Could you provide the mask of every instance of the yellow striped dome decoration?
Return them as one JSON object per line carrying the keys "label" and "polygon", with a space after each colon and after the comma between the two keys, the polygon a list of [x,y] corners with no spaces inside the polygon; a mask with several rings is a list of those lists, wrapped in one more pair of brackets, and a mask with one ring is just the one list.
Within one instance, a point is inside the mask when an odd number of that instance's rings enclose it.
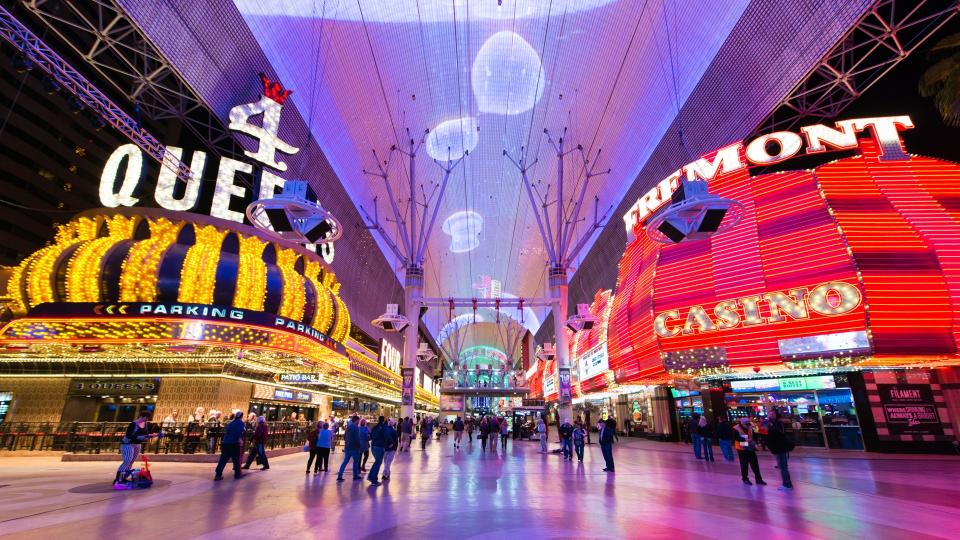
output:
{"label": "yellow striped dome decoration", "polygon": [[55,239],[47,246],[26,257],[11,273],[7,292],[18,315],[43,302],[177,302],[222,305],[276,314],[308,325],[338,341],[344,341],[349,334],[350,316],[338,293],[340,285],[332,271],[314,254],[302,249],[293,249],[257,236],[254,228],[216,222],[209,218],[174,212],[126,209],[121,212],[86,213],[59,227]]}

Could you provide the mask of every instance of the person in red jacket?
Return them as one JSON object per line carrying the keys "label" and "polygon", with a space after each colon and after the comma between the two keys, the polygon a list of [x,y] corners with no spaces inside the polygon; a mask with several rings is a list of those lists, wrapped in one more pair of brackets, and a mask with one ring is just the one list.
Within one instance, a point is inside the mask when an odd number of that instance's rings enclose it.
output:
{"label": "person in red jacket", "polygon": [[265,450],[265,446],[268,435],[268,427],[264,416],[259,416],[257,420],[257,424],[253,434],[251,447],[245,464],[242,468],[249,469],[251,465],[258,455],[262,465],[261,470],[267,470],[270,468]]}

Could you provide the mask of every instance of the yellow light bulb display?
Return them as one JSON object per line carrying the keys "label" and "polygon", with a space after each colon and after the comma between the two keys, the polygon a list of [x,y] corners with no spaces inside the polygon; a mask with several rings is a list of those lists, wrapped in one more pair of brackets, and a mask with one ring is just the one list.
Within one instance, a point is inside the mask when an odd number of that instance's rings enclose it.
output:
{"label": "yellow light bulb display", "polygon": [[266,243],[255,237],[246,237],[240,236],[239,265],[234,303],[236,307],[259,311],[263,310],[265,298],[267,267],[262,258]]}
{"label": "yellow light bulb display", "polygon": [[217,266],[222,242],[227,233],[212,226],[200,226],[195,228],[196,243],[188,249],[181,271],[181,278],[178,297],[178,302],[205,304],[212,304],[213,300]]}

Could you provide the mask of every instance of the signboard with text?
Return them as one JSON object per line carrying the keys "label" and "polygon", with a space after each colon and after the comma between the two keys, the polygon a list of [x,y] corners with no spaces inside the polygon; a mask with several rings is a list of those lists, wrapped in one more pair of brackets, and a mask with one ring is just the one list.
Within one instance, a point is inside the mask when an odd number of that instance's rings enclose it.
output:
{"label": "signboard with text", "polygon": [[274,381],[281,383],[317,384],[321,382],[319,373],[281,373],[274,376]]}
{"label": "signboard with text", "polygon": [[561,404],[569,404],[571,401],[571,379],[570,368],[558,368],[559,386],[559,391],[558,402]]}
{"label": "signboard with text", "polygon": [[414,405],[414,396],[415,386],[414,384],[415,368],[402,368],[402,405],[406,406],[410,406]]}
{"label": "signboard with text", "polygon": [[155,395],[159,392],[160,378],[141,379],[117,378],[100,378],[84,379],[76,378],[71,380],[67,395],[98,395],[121,396],[142,396]]}
{"label": "signboard with text", "polygon": [[120,303],[46,303],[37,305],[29,311],[28,315],[32,317],[81,317],[178,319],[224,321],[283,330],[304,335],[345,356],[347,351],[344,346],[309,325],[269,313],[225,306],[182,303],[154,303],[122,302]]}
{"label": "signboard with text", "polygon": [[878,384],[877,387],[888,429],[891,435],[943,435],[943,427],[937,412],[937,407],[930,385],[918,384]]}

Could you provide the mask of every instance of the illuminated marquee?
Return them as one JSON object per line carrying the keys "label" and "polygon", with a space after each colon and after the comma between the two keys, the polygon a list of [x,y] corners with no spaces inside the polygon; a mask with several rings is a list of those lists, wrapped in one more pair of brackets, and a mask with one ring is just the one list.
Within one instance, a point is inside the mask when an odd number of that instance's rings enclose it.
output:
{"label": "illuminated marquee", "polygon": [[386,340],[381,338],[381,344],[379,362],[388,369],[396,373],[400,373],[401,359],[401,355],[400,351]]}
{"label": "illuminated marquee", "polygon": [[[679,185],[680,178],[684,176],[689,180],[700,180],[709,181],[719,175],[732,173],[744,169],[750,164],[764,166],[782,162],[798,155],[806,142],[806,154],[814,154],[834,150],[849,150],[859,147],[858,133],[868,130],[881,147],[881,159],[891,160],[904,158],[906,153],[899,135],[900,130],[914,128],[913,121],[907,116],[854,119],[837,122],[835,129],[821,124],[800,127],[801,134],[783,131],[763,135],[747,143],[740,141],[716,150],[712,161],[702,158],[687,164],[662,180],[637,201],[623,217],[628,234],[634,234],[643,222],[663,205],[671,200],[671,195]],[[777,149],[776,153],[771,153],[771,146]]]}
{"label": "illuminated marquee", "polygon": [[[725,233],[705,240],[665,246],[650,241],[645,234],[633,234],[620,261],[607,345],[611,370],[619,384],[659,379],[674,374],[696,375],[769,366],[781,368],[864,363],[879,366],[960,358],[960,261],[954,255],[960,242],[960,213],[955,205],[960,165],[944,160],[908,154],[899,135],[914,124],[906,115],[841,121],[830,126],[814,125],[728,145],[680,168],[639,200],[623,218],[629,232],[641,231],[645,221],[667,201],[681,176],[709,182],[711,193],[743,203],[743,221]],[[812,168],[792,170],[785,166],[753,176],[751,169],[803,155],[814,155],[831,151],[847,151],[834,160],[822,159]]]}
{"label": "illuminated marquee", "polygon": [[[277,83],[260,74],[265,91],[259,101],[235,106],[229,111],[229,129],[249,136],[257,140],[257,152],[243,151],[246,157],[262,165],[256,172],[252,164],[226,157],[220,157],[216,177],[216,181],[208,214],[214,217],[240,223],[244,223],[244,212],[230,209],[234,199],[240,199],[245,205],[255,200],[272,198],[283,188],[285,180],[269,171],[268,168],[282,172],[287,170],[287,164],[275,158],[278,152],[290,155],[298,153],[299,149],[280,139],[278,133],[282,108],[291,91],[285,90]],[[184,148],[169,146],[165,149],[164,164],[159,169],[154,195],[155,202],[162,208],[177,211],[199,211],[200,191],[208,159],[205,152],[197,150],[193,151],[190,163],[191,176],[182,187],[176,174],[177,166],[184,158]],[[109,156],[102,171],[99,188],[99,200],[104,207],[135,206],[141,201],[137,196],[144,174],[143,152],[135,144],[123,144]],[[322,256],[330,264],[334,257],[333,243],[329,242],[318,246],[306,246]],[[257,183],[256,193],[249,192],[246,186],[237,183],[237,174],[251,175]],[[262,121],[259,126],[250,122],[250,117],[262,115]]]}
{"label": "illuminated marquee", "polygon": [[661,312],[654,318],[654,331],[663,338],[732,329],[740,326],[744,327],[777,323],[792,320],[808,319],[815,315],[832,316],[847,313],[858,307],[862,299],[862,294],[856,286],[843,282],[828,282],[809,289],[805,287],[793,289],[787,292],[776,292],[748,296],[734,300],[720,301],[711,310],[695,304],[684,312],[674,309]]}

